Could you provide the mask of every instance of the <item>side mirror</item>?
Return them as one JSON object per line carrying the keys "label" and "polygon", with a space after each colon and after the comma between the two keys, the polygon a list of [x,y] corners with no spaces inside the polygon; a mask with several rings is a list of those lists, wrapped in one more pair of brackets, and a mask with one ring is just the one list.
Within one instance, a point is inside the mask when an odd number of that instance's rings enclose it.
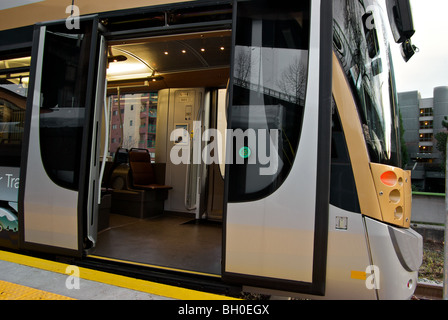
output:
{"label": "side mirror", "polygon": [[415,31],[413,23],[412,11],[411,9],[410,0],[387,0],[386,3],[389,20],[393,36],[396,43],[401,44],[401,50],[403,57],[406,62],[413,56],[418,49],[413,45],[412,46],[411,37],[414,35]]}
{"label": "side mirror", "polygon": [[413,22],[412,12],[410,2],[409,0],[387,0],[386,3],[388,15],[392,31],[394,38],[397,43],[402,43],[407,40],[411,38],[415,32]]}
{"label": "side mirror", "polygon": [[412,44],[411,39],[409,39],[407,40],[401,44],[401,48],[400,49],[402,56],[406,63],[407,62],[414,56],[414,54],[419,50],[416,46]]}

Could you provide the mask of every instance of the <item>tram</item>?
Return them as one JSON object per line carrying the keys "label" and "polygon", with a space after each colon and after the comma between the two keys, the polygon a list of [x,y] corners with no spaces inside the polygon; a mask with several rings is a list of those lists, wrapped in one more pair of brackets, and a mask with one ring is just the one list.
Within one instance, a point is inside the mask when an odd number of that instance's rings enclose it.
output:
{"label": "tram", "polygon": [[344,0],[258,1],[203,0],[182,2],[161,0],[97,1],[32,0],[21,3],[6,3],[0,12],[0,244],[3,249],[33,254],[47,254],[106,266],[112,271],[131,266],[141,274],[155,272],[164,279],[193,279],[236,286],[250,292],[317,299],[410,299],[416,287],[418,270],[422,262],[422,237],[411,229],[411,174],[401,169],[398,111],[391,48],[399,45],[406,61],[414,54],[412,17],[409,1]]}

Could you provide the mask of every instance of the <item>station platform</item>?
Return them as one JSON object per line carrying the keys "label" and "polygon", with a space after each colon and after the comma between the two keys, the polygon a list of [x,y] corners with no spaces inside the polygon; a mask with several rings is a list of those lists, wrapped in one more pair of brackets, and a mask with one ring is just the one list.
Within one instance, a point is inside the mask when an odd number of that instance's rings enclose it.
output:
{"label": "station platform", "polygon": [[224,296],[152,282],[76,266],[66,264],[5,251],[0,251],[0,300],[232,300],[232,298]]}

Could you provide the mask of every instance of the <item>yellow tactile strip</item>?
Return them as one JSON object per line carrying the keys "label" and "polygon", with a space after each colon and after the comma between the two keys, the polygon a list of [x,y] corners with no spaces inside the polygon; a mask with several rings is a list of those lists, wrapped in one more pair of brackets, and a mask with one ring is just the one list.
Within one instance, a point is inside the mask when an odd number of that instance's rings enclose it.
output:
{"label": "yellow tactile strip", "polygon": [[0,300],[76,300],[71,298],[48,292],[16,284],[0,280]]}
{"label": "yellow tactile strip", "polygon": [[[171,298],[183,300],[236,300],[235,298],[204,292],[178,287],[133,278],[95,270],[79,267],[79,277],[83,279],[100,282],[111,285],[161,296]],[[66,270],[69,265],[52,261],[9,252],[0,250],[0,260],[6,261],[40,269],[67,275]]]}

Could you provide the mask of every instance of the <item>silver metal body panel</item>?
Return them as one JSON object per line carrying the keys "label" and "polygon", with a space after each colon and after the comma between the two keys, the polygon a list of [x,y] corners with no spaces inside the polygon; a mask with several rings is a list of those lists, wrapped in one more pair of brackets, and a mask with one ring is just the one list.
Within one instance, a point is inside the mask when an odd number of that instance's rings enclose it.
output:
{"label": "silver metal body panel", "polygon": [[[325,296],[306,295],[251,287],[244,287],[245,291],[269,294],[275,296],[282,296],[318,300],[322,299],[329,300],[404,300],[412,298],[417,283],[418,271],[412,272],[405,270],[398,258],[389,233],[388,225],[365,217],[359,214],[346,211],[333,206],[330,206],[326,289]],[[338,222],[340,218],[346,218],[347,230],[338,229]],[[410,230],[399,229],[404,232],[408,232],[410,237],[420,237]],[[365,274],[365,279],[353,277],[353,271],[359,275]],[[375,270],[377,283],[373,284],[373,276],[371,272]]]}
{"label": "silver metal body panel", "polygon": [[[351,275],[352,271],[357,272],[364,272],[371,264],[363,217],[359,214],[346,211],[330,205],[329,229],[327,271],[327,276],[326,297],[332,299],[376,299],[376,295],[375,290],[367,288],[365,281],[358,279],[353,279]],[[347,218],[347,230],[337,229],[337,222],[340,217]]]}
{"label": "silver metal body panel", "polygon": [[78,193],[73,191],[62,188],[53,183],[47,174],[41,160],[40,137],[40,130],[39,125],[41,100],[40,95],[45,33],[45,27],[41,27],[40,32],[38,62],[37,60],[36,81],[33,94],[32,115],[27,165],[27,176],[25,184],[24,219],[24,238],[25,242],[34,243],[76,250],[78,249]]}
{"label": "silver metal body panel", "polygon": [[320,30],[320,1],[312,1],[309,64],[309,71],[305,111],[301,138],[294,165],[289,175],[281,187],[275,192],[266,198],[257,201],[246,203],[229,203],[227,209],[226,234],[226,263],[225,268],[226,272],[305,282],[312,282],[315,220],[317,160],[319,93],[319,84]]}
{"label": "silver metal body panel", "polygon": [[[364,280],[351,278],[351,271],[360,272],[365,272],[366,268],[371,264],[370,259],[364,219],[360,214],[349,212],[330,205],[329,218],[329,230],[327,264],[327,272],[325,296],[319,296],[254,288],[247,287],[246,290],[268,294],[275,296],[282,296],[316,300],[324,299],[339,300],[368,300],[377,299],[376,292],[367,288]],[[337,229],[337,222],[340,218],[345,218],[347,223],[347,229]]]}
{"label": "silver metal body panel", "polygon": [[[418,278],[418,271],[408,272],[403,266],[398,257],[389,232],[388,225],[369,218],[365,218],[372,256],[373,264],[378,267],[379,273],[379,287],[378,291],[379,299],[384,300],[395,300],[410,299],[414,293]],[[420,249],[416,246],[415,250]]]}

